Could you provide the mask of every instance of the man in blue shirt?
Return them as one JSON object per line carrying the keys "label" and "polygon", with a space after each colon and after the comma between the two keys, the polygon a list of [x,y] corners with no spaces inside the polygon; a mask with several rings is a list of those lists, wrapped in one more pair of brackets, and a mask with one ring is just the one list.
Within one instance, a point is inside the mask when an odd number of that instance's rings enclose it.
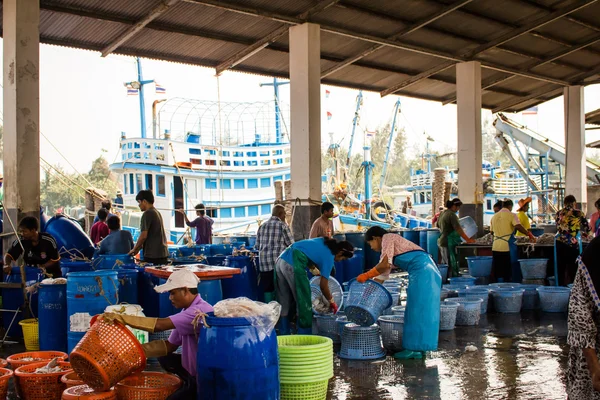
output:
{"label": "man in blue shirt", "polygon": [[109,255],[115,255],[128,254],[134,246],[133,238],[130,232],[121,230],[120,221],[118,217],[113,215],[106,220],[106,223],[110,231],[109,235],[102,240],[99,244],[99,248],[93,257],[104,254]]}
{"label": "man in blue shirt", "polygon": [[116,194],[116,198],[113,201],[114,206],[115,204],[115,209],[120,210],[124,209],[123,208],[124,200],[122,196],[122,191],[118,190],[117,190]]}

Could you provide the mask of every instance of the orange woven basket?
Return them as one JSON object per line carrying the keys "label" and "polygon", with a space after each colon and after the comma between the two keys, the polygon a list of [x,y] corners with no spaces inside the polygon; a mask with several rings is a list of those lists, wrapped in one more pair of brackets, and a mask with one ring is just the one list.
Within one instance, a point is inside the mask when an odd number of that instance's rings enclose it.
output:
{"label": "orange woven basket", "polygon": [[107,391],[118,382],[130,374],[143,371],[146,365],[146,358],[144,350],[137,339],[126,326],[118,322],[108,322],[96,315],[91,321],[91,327],[70,354],[71,365],[81,380],[96,391]]}
{"label": "orange woven basket", "polygon": [[116,389],[119,400],[164,400],[177,390],[181,385],[181,380],[175,375],[167,373],[153,372],[146,371],[139,374],[129,376],[121,381],[116,385]]}
{"label": "orange woven basket", "polygon": [[13,375],[13,371],[9,369],[5,368],[0,368],[0,400],[6,400],[8,391],[8,387],[10,379]]}
{"label": "orange woven basket", "polygon": [[85,384],[79,377],[76,372],[72,371],[62,376],[61,381],[65,384],[67,388],[71,388],[71,387],[83,385]]}
{"label": "orange woven basket", "polygon": [[62,396],[62,400],[117,400],[117,395],[116,390],[112,389],[106,392],[99,392],[95,391],[87,385],[79,385],[68,388],[63,392]]}
{"label": "orange woven basket", "polygon": [[8,361],[7,361],[4,359],[0,358],[0,368],[7,368],[8,366]]}
{"label": "orange woven basket", "polygon": [[6,360],[10,365],[13,370],[15,370],[23,365],[27,365],[35,363],[39,363],[43,361],[47,362],[55,358],[60,358],[64,360],[68,359],[68,354],[63,352],[55,351],[36,351],[34,352],[28,352],[20,353],[9,356]]}
{"label": "orange woven basket", "polygon": [[16,384],[17,389],[19,393],[19,397],[24,400],[60,400],[63,392],[66,387],[61,381],[62,376],[67,373],[72,371],[69,362],[59,362],[59,366],[61,367],[61,371],[53,373],[35,373],[36,369],[46,366],[48,362],[45,361],[37,363],[21,366],[14,371]]}

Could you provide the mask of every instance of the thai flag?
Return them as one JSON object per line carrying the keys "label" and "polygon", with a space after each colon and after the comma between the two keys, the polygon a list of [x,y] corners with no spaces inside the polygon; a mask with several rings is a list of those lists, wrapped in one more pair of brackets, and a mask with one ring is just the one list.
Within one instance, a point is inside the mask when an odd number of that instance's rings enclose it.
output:
{"label": "thai flag", "polygon": [[538,106],[534,106],[522,112],[523,115],[536,115],[538,112]]}
{"label": "thai flag", "polygon": [[166,88],[155,81],[155,93],[158,94],[162,94],[162,95],[166,94]]}
{"label": "thai flag", "polygon": [[367,138],[371,138],[373,137],[375,132],[371,131],[368,131],[367,129],[366,134]]}
{"label": "thai flag", "polygon": [[326,98],[329,98],[330,94],[330,91],[328,90],[326,90],[325,93]]}
{"label": "thai flag", "polygon": [[332,116],[332,113],[328,111],[327,112],[327,119],[330,120],[331,120]]}
{"label": "thai flag", "polygon": [[126,85],[127,91],[127,95],[133,96],[137,96],[139,93],[138,89],[132,88],[134,87],[130,84],[128,84]]}

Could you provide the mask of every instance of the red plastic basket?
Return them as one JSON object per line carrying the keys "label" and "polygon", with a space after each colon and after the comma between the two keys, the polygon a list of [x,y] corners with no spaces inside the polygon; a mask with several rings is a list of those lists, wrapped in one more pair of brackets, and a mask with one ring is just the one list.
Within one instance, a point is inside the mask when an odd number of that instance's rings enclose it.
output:
{"label": "red plastic basket", "polygon": [[0,368],[8,368],[8,362],[4,359],[0,358]]}
{"label": "red plastic basket", "polygon": [[59,362],[62,371],[44,374],[35,373],[36,369],[43,367],[49,363],[45,361],[32,364],[25,365],[18,368],[14,371],[17,390],[21,399],[26,400],[60,400],[63,392],[66,386],[61,380],[62,376],[72,371],[69,362]]}
{"label": "red plastic basket", "polygon": [[129,376],[121,381],[116,385],[116,389],[119,400],[164,400],[177,390],[181,385],[181,380],[175,375],[167,373],[153,372],[146,371],[139,374]]}
{"label": "red plastic basket", "polygon": [[70,354],[71,365],[81,380],[96,391],[107,391],[122,379],[131,374],[143,371],[146,365],[146,358],[144,350],[137,339],[126,326],[116,321],[108,322],[96,315],[91,321],[91,327]]}
{"label": "red plastic basket", "polygon": [[95,391],[87,385],[79,385],[68,388],[63,392],[62,396],[62,400],[117,400],[117,394],[114,389],[104,392]]}
{"label": "red plastic basket", "polygon": [[37,351],[33,352],[27,352],[15,354],[8,357],[6,361],[8,362],[13,370],[15,370],[21,366],[26,365],[43,362],[44,361],[48,362],[57,357],[63,359],[61,360],[65,360],[69,357],[66,353],[57,351]]}
{"label": "red plastic basket", "polygon": [[13,375],[13,371],[9,369],[5,368],[0,368],[0,400],[6,400],[8,391],[8,387],[10,379]]}
{"label": "red plastic basket", "polygon": [[66,386],[68,388],[76,386],[84,385],[85,384],[79,377],[76,372],[72,371],[62,376],[61,380]]}

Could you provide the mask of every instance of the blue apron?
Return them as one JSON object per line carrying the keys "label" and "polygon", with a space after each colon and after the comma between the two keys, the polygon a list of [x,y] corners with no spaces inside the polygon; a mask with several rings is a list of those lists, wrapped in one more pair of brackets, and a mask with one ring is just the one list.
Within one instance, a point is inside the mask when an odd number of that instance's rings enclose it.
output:
{"label": "blue apron", "polygon": [[[494,236],[494,240],[502,240],[508,242],[511,262],[511,282],[521,282],[522,278],[520,267],[518,260],[518,247],[516,242],[516,238],[514,232],[506,240],[506,236]],[[497,275],[495,278],[498,279]],[[495,273],[498,271],[494,271]]]}
{"label": "blue apron", "polygon": [[429,255],[423,251],[415,250],[395,256],[393,260],[394,265],[408,272],[410,284],[407,289],[407,302],[405,311],[402,343],[404,350],[419,351],[432,351],[437,350],[439,333],[441,277],[438,269]]}

